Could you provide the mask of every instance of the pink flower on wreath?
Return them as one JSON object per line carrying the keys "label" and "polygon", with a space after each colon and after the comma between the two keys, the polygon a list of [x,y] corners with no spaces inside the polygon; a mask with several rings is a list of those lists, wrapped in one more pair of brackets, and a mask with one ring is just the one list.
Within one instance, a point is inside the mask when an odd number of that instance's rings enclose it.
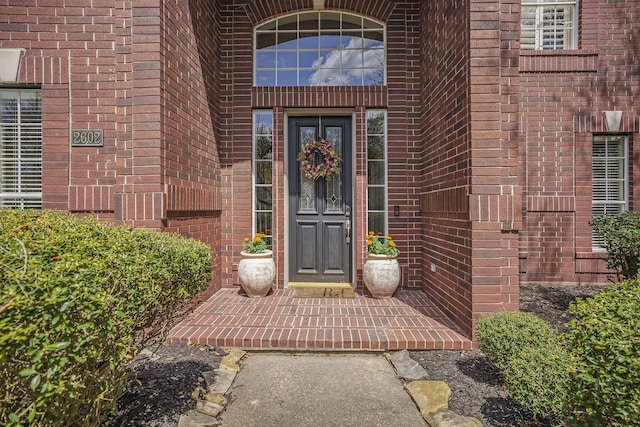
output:
{"label": "pink flower on wreath", "polygon": [[[341,160],[332,142],[327,140],[313,141],[309,139],[308,143],[302,148],[298,154],[297,161],[299,161],[307,178],[315,180],[322,178],[330,177],[340,172],[339,168]],[[322,161],[316,164],[318,157],[322,157]]]}

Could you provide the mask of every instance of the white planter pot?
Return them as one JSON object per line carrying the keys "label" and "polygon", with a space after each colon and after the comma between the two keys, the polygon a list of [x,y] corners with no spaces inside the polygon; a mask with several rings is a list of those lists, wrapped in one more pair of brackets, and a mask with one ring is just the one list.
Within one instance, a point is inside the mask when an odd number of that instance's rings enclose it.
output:
{"label": "white planter pot", "polygon": [[400,266],[397,260],[397,256],[368,254],[363,267],[363,279],[366,286],[369,291],[374,298],[391,298],[400,283],[401,271]]}
{"label": "white planter pot", "polygon": [[253,254],[242,251],[241,254],[242,258],[238,266],[238,276],[243,289],[249,297],[262,297],[266,296],[275,281],[276,269],[271,250],[267,250],[259,254]]}

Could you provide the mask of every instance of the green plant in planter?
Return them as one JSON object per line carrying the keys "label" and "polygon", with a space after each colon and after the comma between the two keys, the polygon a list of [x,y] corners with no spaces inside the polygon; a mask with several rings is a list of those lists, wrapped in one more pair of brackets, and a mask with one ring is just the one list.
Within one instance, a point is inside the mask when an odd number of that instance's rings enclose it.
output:
{"label": "green plant in planter", "polygon": [[247,238],[249,237],[244,238],[244,252],[252,254],[257,254],[264,253],[267,248],[267,243],[265,239],[266,235],[265,233],[259,233],[261,232],[255,234],[252,238]]}
{"label": "green plant in planter", "polygon": [[393,240],[391,236],[376,235],[374,231],[370,231],[365,238],[365,242],[367,254],[381,255],[396,256],[399,254],[399,250],[397,249],[396,244]]}

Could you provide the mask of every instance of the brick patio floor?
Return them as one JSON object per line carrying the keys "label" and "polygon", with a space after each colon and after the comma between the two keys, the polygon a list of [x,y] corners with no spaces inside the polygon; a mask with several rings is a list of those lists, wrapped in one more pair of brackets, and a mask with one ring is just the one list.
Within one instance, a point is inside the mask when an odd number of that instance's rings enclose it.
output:
{"label": "brick patio floor", "polygon": [[458,332],[452,322],[419,290],[398,290],[392,299],[374,299],[357,292],[354,299],[316,298],[293,298],[291,289],[277,289],[264,298],[249,298],[242,295],[238,288],[223,288],[211,297],[171,331],[168,338],[170,342],[183,341],[188,343],[248,349],[307,350],[313,351],[340,350],[392,350],[471,349],[473,342]]}

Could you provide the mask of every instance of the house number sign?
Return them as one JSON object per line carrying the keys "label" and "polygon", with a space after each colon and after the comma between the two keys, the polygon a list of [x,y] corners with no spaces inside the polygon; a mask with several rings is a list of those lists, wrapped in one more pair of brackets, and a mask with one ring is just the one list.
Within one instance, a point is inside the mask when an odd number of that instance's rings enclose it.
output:
{"label": "house number sign", "polygon": [[72,130],[71,140],[72,146],[103,146],[103,130],[102,129],[98,130]]}

